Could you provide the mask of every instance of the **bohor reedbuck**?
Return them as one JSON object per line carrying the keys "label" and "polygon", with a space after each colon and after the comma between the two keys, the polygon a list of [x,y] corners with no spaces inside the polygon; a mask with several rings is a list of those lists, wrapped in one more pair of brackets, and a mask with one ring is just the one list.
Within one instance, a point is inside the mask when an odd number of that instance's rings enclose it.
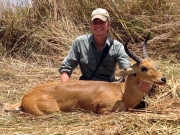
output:
{"label": "bohor reedbuck", "polygon": [[58,82],[52,82],[38,85],[26,94],[25,94],[20,102],[16,104],[12,104],[6,103],[4,105],[5,110],[20,110],[26,113],[39,116],[61,111],[68,112],[74,111],[78,109],[84,110],[99,114],[105,114],[116,111],[126,111],[130,108],[136,107],[141,101],[144,95],[144,91],[138,89],[137,82],[140,81],[162,85],[166,84],[166,78],[158,71],[158,67],[154,61],[149,58],[146,52],[146,47],[149,36],[149,34],[142,45],[142,57],[138,56],[133,53],[128,48],[128,42],[125,43],[124,47],[127,54],[136,62],[131,68],[125,69],[120,70],[119,75],[125,76],[125,83],[115,82],[91,81],[92,80],[86,81],[73,81],[64,83]]}

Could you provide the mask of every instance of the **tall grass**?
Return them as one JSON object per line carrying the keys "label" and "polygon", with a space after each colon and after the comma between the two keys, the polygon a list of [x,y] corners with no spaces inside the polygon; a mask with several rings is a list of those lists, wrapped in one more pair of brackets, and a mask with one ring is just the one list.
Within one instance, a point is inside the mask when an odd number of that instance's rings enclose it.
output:
{"label": "tall grass", "polygon": [[[179,39],[174,39],[175,36],[179,35],[178,31],[179,27],[178,23],[180,19],[179,18],[180,11],[178,7],[179,1],[175,0],[155,0],[139,1],[137,0],[133,1],[129,0],[125,1],[113,0],[103,0],[99,1],[91,0],[70,0],[33,0],[31,6],[28,5],[28,1],[20,1],[22,6],[13,6],[2,5],[1,11],[0,28],[0,38],[2,45],[5,49],[7,54],[10,54],[17,57],[30,57],[34,53],[42,54],[46,54],[61,53],[64,49],[68,49],[74,38],[79,35],[85,33],[90,33],[89,24],[90,17],[92,10],[98,7],[106,8],[109,12],[111,16],[112,24],[111,30],[109,34],[114,38],[119,40],[123,42],[130,36],[133,42],[138,42],[143,40],[146,32],[151,32],[153,37],[162,35],[164,33],[168,33],[168,40],[175,40],[175,46],[179,43]],[[160,41],[158,45],[163,42]]]}

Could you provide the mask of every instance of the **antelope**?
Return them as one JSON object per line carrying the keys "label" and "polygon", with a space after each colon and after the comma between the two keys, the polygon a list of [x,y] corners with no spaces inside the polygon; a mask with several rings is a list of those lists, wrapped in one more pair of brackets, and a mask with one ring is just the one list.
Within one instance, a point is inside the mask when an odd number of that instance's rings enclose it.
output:
{"label": "antelope", "polygon": [[78,109],[84,110],[99,114],[105,114],[110,113],[116,111],[126,111],[130,108],[136,107],[141,101],[145,93],[138,88],[137,84],[138,80],[150,83],[155,83],[163,86],[166,82],[166,78],[158,71],[158,66],[148,56],[146,52],[146,46],[149,35],[148,35],[144,42],[142,46],[142,54],[143,58],[139,57],[133,53],[128,49],[128,42],[125,43],[124,47],[126,52],[132,59],[137,62],[131,66],[133,67],[126,69],[128,70],[122,69],[119,74],[125,76],[125,83],[114,82],[92,81],[73,81],[64,83],[58,82],[52,82],[38,85],[25,95],[19,103],[15,104],[11,104],[5,103],[5,109],[10,111],[15,110],[22,110],[23,112],[38,116],[42,115],[46,115],[51,113],[63,111],[64,112],[70,112],[74,111]]}

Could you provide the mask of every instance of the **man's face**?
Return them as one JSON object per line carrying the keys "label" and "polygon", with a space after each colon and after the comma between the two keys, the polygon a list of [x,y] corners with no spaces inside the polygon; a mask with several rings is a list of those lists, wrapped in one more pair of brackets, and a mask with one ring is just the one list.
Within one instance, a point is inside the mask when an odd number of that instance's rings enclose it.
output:
{"label": "man's face", "polygon": [[97,18],[93,20],[90,24],[91,28],[90,26],[92,33],[95,35],[93,36],[98,36],[107,35],[108,30],[109,30],[111,25],[109,21],[108,20],[104,21],[103,21],[100,19]]}

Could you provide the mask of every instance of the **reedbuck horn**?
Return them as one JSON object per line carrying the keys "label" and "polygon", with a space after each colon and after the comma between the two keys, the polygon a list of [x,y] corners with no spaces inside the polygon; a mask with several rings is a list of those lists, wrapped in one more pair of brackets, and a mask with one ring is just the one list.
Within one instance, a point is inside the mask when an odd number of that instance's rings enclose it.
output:
{"label": "reedbuck horn", "polygon": [[138,63],[140,63],[143,59],[138,57],[138,56],[131,52],[130,51],[127,46],[130,39],[130,37],[125,44],[124,47],[124,48],[126,52],[129,56],[130,57]]}
{"label": "reedbuck horn", "polygon": [[[140,63],[143,59],[134,54],[135,53],[130,52],[130,51],[127,46],[130,39],[130,37],[125,44],[124,47],[126,52],[129,56],[130,57],[138,63]],[[143,45],[142,48],[142,54],[143,58],[148,58],[147,51],[146,53],[146,48],[147,42],[150,36],[150,33],[149,33],[145,40]]]}
{"label": "reedbuck horn", "polygon": [[142,54],[143,58],[148,58],[147,51],[146,53],[146,48],[147,42],[150,36],[150,33],[149,33],[145,40],[143,45],[142,48]]}

